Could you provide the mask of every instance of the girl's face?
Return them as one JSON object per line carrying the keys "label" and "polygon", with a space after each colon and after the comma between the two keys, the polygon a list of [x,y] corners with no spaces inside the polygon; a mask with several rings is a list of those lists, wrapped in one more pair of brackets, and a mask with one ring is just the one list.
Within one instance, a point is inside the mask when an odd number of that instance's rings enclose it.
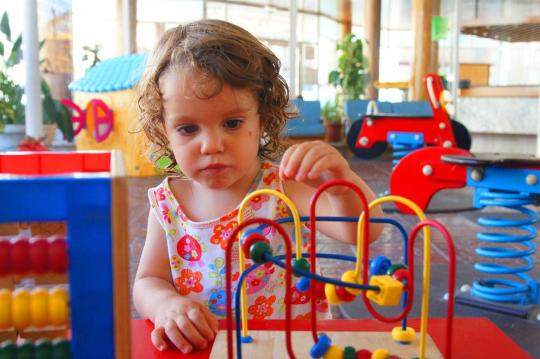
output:
{"label": "girl's face", "polygon": [[258,112],[258,102],[254,94],[249,90],[237,89],[225,85],[218,94],[210,98],[200,98],[213,92],[216,85],[214,79],[210,78],[202,86],[194,76],[184,71],[167,70],[160,78],[160,87],[162,92],[164,124],[170,147],[182,171],[185,175],[203,186],[214,189],[226,189],[248,177],[252,180],[259,168],[257,156],[262,132],[260,118]]}

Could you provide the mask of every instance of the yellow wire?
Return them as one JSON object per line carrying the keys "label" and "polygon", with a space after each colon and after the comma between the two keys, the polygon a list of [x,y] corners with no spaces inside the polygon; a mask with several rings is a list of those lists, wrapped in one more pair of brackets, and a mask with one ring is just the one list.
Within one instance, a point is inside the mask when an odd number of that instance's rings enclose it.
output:
{"label": "yellow wire", "polygon": [[[290,209],[294,222],[295,234],[296,258],[301,260],[302,256],[301,223],[300,218],[296,207],[290,199],[282,193],[276,190],[270,189],[260,189],[251,193],[247,196],[244,199],[240,204],[238,216],[238,224],[242,223],[243,219],[244,208],[248,204],[250,200],[256,196],[264,194],[274,195],[283,201]],[[241,307],[242,329],[242,336],[247,336],[248,327],[247,316],[247,301],[246,286],[245,281],[241,288]],[[239,242],[239,270],[241,275],[245,268],[245,257],[242,248]],[[239,237],[241,238],[243,232],[239,232]]]}
{"label": "yellow wire", "polygon": [[[420,348],[419,359],[425,358],[426,337],[429,306],[430,278],[430,230],[429,226],[423,226],[424,242],[423,280],[422,293],[422,305],[420,339]],[[396,202],[408,206],[417,216],[422,221],[426,219],[426,215],[418,205],[405,197],[389,195],[372,201],[368,206],[370,210],[374,207],[387,202]],[[357,252],[355,276],[359,284],[363,284],[360,275],[363,253],[363,234],[364,214],[363,211],[358,220],[357,233]]]}

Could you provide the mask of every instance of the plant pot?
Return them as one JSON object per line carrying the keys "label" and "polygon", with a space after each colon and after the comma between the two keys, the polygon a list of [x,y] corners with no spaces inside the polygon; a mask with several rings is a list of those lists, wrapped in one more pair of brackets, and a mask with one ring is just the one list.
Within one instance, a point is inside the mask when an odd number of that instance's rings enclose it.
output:
{"label": "plant pot", "polygon": [[24,139],[25,135],[25,128],[24,124],[7,124],[0,128],[0,152],[13,151],[17,150],[19,143]]}
{"label": "plant pot", "polygon": [[342,138],[342,124],[340,123],[330,123],[326,122],[324,126],[325,126],[325,141],[330,142],[340,142]]}

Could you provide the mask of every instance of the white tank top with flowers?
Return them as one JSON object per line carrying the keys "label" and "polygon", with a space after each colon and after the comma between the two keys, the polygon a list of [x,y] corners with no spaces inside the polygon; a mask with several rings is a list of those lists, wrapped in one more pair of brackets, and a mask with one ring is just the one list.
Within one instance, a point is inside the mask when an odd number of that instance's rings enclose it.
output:
{"label": "white tank top with flowers", "polygon": [[[230,213],[218,218],[202,222],[193,222],[186,216],[172,192],[167,178],[157,187],[149,189],[148,193],[152,211],[165,231],[172,276],[174,284],[181,296],[187,296],[205,305],[218,317],[224,317],[226,313],[225,270],[225,247],[228,236],[237,226],[238,207]],[[248,302],[248,319],[283,319],[285,315],[285,271],[269,262],[252,271],[246,278]],[[260,217],[271,219],[290,217],[288,207],[276,196],[264,194],[253,198],[244,210],[244,218]],[[261,171],[249,192],[258,189],[273,189],[283,193],[283,187],[278,175],[278,167],[266,161],[261,167]],[[292,292],[292,311],[294,319],[308,319],[310,310],[310,291],[300,293],[293,283]],[[263,231],[269,240],[274,254],[284,254],[284,242],[274,228],[266,227]],[[238,248],[236,243],[233,247],[233,290],[236,290],[239,276],[238,265]],[[328,302],[324,299],[318,299],[316,308],[319,315],[325,317],[328,312]],[[307,251],[309,236],[307,228],[302,226],[303,252]],[[291,239],[294,240],[292,223],[284,225]],[[247,258],[245,266],[249,267],[253,262]]]}

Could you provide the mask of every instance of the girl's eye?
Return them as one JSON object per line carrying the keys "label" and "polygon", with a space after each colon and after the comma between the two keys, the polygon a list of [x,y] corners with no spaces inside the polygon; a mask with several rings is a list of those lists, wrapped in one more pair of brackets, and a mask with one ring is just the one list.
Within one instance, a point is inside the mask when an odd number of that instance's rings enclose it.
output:
{"label": "girl's eye", "polygon": [[184,125],[177,128],[177,131],[184,135],[188,135],[193,134],[198,130],[198,127],[195,125]]}
{"label": "girl's eye", "polygon": [[235,129],[239,127],[242,121],[238,119],[230,119],[225,122],[225,127],[229,129]]}

